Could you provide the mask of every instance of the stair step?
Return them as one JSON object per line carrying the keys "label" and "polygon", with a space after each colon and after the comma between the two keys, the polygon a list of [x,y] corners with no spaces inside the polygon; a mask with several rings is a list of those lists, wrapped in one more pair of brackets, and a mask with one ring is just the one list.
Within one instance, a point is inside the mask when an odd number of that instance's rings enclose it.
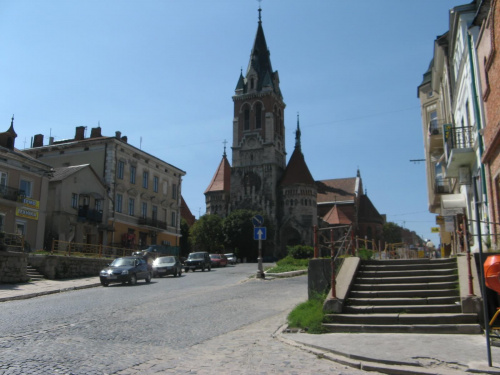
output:
{"label": "stair step", "polygon": [[388,313],[386,314],[326,314],[325,319],[326,323],[347,324],[359,324],[380,325],[397,324],[401,325],[405,324],[408,325],[425,324],[429,325],[438,324],[473,324],[478,323],[478,318],[477,314],[448,313],[438,314],[431,313],[413,314]]}
{"label": "stair step", "polygon": [[350,306],[363,305],[374,305],[378,306],[385,305],[431,305],[454,304],[459,301],[459,297],[451,296],[440,296],[438,297],[433,297],[423,298],[419,297],[411,298],[349,298],[348,302]]}
{"label": "stair step", "polygon": [[398,305],[376,306],[372,305],[356,306],[344,306],[343,313],[358,314],[383,313],[407,313],[411,314],[420,313],[461,313],[461,304],[445,304],[443,305]]}
{"label": "stair step", "polygon": [[431,290],[454,289],[458,289],[458,284],[455,280],[455,282],[416,283],[384,284],[354,284],[352,288],[353,291],[374,291],[381,290],[379,291],[400,290]]}
{"label": "stair step", "polygon": [[426,325],[360,325],[334,324],[326,323],[322,325],[328,332],[335,333],[397,333],[430,334],[482,334],[482,327],[478,324],[462,324],[458,325],[452,324]]}
{"label": "stair step", "polygon": [[452,282],[457,281],[457,275],[444,275],[442,276],[425,276],[403,277],[356,277],[355,282],[357,284],[389,284],[396,283],[398,284],[402,283],[411,284],[415,283],[444,282]]}
{"label": "stair step", "polygon": [[349,295],[349,299],[352,298],[391,298],[414,297],[418,297],[422,298],[429,297],[452,296],[459,297],[459,289],[431,289],[429,290],[391,290],[383,291],[379,290],[369,291],[351,291]]}
{"label": "stair step", "polygon": [[371,265],[361,265],[360,268],[361,271],[368,271],[387,270],[391,271],[396,270],[419,270],[426,269],[424,270],[443,269],[457,269],[455,264],[428,264],[424,265],[420,264],[395,264],[379,265],[373,264]]}
{"label": "stair step", "polygon": [[383,260],[371,260],[363,261],[363,265],[412,265],[410,266],[419,265],[429,265],[436,264],[440,265],[447,264],[451,264],[456,266],[456,259],[450,258],[444,258],[442,259],[405,259]]}
{"label": "stair step", "polygon": [[357,277],[362,278],[373,278],[378,277],[382,278],[393,277],[411,277],[434,276],[452,276],[457,277],[457,269],[446,268],[444,269],[435,269],[431,270],[421,269],[420,270],[414,269],[409,270],[405,269],[395,270],[360,270],[357,275]]}

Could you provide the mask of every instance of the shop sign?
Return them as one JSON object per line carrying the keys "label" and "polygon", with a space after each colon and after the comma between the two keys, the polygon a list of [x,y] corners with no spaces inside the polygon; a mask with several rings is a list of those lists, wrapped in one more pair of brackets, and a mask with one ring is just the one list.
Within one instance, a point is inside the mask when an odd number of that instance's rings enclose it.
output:
{"label": "shop sign", "polygon": [[37,200],[25,197],[24,197],[22,198],[21,199],[21,203],[25,206],[30,208],[39,209],[39,201]]}
{"label": "shop sign", "polygon": [[38,211],[36,211],[22,207],[18,207],[17,209],[16,207],[16,216],[22,217],[34,220],[38,220]]}

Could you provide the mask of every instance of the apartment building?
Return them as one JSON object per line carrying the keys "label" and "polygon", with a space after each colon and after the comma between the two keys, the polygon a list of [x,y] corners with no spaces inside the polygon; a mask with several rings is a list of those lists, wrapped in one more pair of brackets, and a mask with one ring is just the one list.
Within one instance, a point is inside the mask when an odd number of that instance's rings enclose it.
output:
{"label": "apartment building", "polygon": [[[34,158],[54,167],[58,168],[90,164],[106,190],[106,197],[109,201],[109,207],[105,216],[107,220],[100,225],[97,237],[102,239],[102,244],[135,248],[142,248],[151,244],[160,244],[174,246],[179,246],[181,209],[181,188],[184,171],[128,143],[127,137],[116,131],[115,136],[102,136],[100,127],[92,128],[90,136],[85,136],[86,127],[80,126],[75,128],[75,138],[57,141],[49,139],[49,145],[43,145],[43,134],[35,135],[32,147],[24,151]],[[71,199],[78,200],[78,207],[85,200],[75,190]]]}

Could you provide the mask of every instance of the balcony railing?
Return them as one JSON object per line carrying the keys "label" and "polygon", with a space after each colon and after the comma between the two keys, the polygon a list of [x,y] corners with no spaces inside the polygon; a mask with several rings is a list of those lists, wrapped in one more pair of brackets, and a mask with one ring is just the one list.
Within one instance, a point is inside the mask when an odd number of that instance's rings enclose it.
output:
{"label": "balcony railing", "polygon": [[464,126],[460,127],[447,127],[445,130],[445,140],[448,153],[453,149],[459,149],[472,148],[474,143],[472,127],[470,126]]}
{"label": "balcony railing", "polygon": [[18,201],[20,196],[24,196],[24,191],[19,189],[12,188],[7,186],[0,186],[0,196],[1,198],[13,201]]}
{"label": "balcony railing", "polygon": [[437,194],[448,194],[452,192],[451,185],[448,179],[442,179],[440,180],[436,180],[434,186],[434,193]]}
{"label": "balcony railing", "polygon": [[140,225],[144,225],[156,228],[158,228],[166,230],[167,228],[167,223],[156,219],[140,217],[138,220],[138,224]]}
{"label": "balcony railing", "polygon": [[86,220],[97,223],[101,223],[102,221],[103,211],[101,210],[89,209],[88,206],[80,206],[78,212],[78,218],[81,219]]}

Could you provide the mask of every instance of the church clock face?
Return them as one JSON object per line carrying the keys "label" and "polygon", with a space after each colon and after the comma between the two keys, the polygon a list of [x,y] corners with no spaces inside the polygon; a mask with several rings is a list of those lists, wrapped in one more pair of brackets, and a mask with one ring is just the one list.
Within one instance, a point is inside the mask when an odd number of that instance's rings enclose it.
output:
{"label": "church clock face", "polygon": [[250,138],[247,143],[248,147],[251,148],[255,148],[257,142],[256,142],[255,138]]}

